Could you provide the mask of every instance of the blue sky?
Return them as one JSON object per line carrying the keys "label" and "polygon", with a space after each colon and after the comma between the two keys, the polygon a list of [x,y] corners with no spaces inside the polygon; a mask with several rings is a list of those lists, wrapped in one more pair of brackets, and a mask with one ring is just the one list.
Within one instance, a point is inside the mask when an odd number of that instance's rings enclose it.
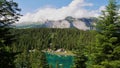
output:
{"label": "blue sky", "polygon": [[[18,6],[22,9],[21,13],[24,14],[25,14],[29,12],[33,12],[37,10],[38,9],[43,8],[49,6],[57,8],[62,8],[60,7],[66,6],[72,2],[74,0],[14,0],[20,5]],[[94,4],[93,5],[92,7],[84,7],[89,10],[91,10],[95,9],[93,10],[97,9],[101,6],[106,5],[108,0],[85,0],[85,2],[90,3]]]}
{"label": "blue sky", "polygon": [[48,6],[55,7],[56,8],[60,8],[60,7],[68,5],[72,0],[14,0],[20,5],[18,6],[22,9],[22,13],[32,12],[40,8],[42,8]]}
{"label": "blue sky", "polygon": [[86,2],[93,3],[95,5],[92,7],[88,9],[97,9],[101,6],[103,6],[107,5],[108,1],[109,0],[85,0]]}
{"label": "blue sky", "polygon": [[[17,2],[19,6],[22,10],[21,12],[23,16],[20,19],[18,23],[23,24],[31,24],[36,23],[45,24],[45,22],[49,20],[50,21],[56,21],[53,24],[54,25],[58,27],[69,27],[69,23],[64,20],[66,17],[71,16],[75,18],[83,18],[98,17],[101,15],[101,11],[106,9],[105,8],[106,4],[107,6],[108,0],[13,0]],[[76,22],[77,25],[76,26],[81,29],[85,29],[84,30],[88,29],[88,27],[86,27],[85,23],[81,22]],[[58,21],[60,20],[64,21],[62,23],[56,22]]]}
{"label": "blue sky", "polygon": [[20,20],[20,22],[36,22],[50,20],[62,20],[66,18],[67,16],[71,16],[75,18],[90,17],[98,17],[100,14],[101,10],[104,10],[108,0],[13,0],[18,3],[19,7],[22,9],[21,14],[23,15]]}

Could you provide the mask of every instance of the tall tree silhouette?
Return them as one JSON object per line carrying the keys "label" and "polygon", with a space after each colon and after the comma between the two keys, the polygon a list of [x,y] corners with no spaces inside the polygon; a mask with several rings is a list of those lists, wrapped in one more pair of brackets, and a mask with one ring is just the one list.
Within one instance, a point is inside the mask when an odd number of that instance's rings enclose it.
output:
{"label": "tall tree silhouette", "polygon": [[92,46],[93,50],[93,53],[91,54],[93,62],[92,66],[94,66],[91,68],[120,68],[120,56],[119,58],[120,54],[120,42],[118,42],[120,39],[119,33],[120,34],[118,31],[120,29],[117,27],[120,27],[119,25],[120,23],[118,11],[120,9],[117,7],[117,3],[116,0],[109,0],[109,4],[106,6],[106,10],[101,13],[103,13],[101,17],[100,17],[96,27],[98,34],[96,36],[96,42],[94,46]]}
{"label": "tall tree silhouette", "polygon": [[12,23],[16,23],[14,22],[18,21],[18,19],[20,15],[18,12],[21,10],[18,8],[18,4],[15,2],[12,1],[14,0],[0,0],[0,68],[14,68],[15,66],[14,65],[14,61],[16,53],[11,52],[11,44],[14,40],[15,39],[14,36],[10,31],[12,28],[10,28]]}

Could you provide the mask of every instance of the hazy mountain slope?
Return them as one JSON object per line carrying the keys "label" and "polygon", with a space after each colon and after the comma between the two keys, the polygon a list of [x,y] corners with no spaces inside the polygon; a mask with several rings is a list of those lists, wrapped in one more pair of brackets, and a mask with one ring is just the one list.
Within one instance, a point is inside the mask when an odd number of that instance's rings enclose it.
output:
{"label": "hazy mountain slope", "polygon": [[63,20],[54,21],[50,21],[48,20],[43,22],[39,22],[29,23],[30,22],[26,23],[28,22],[23,23],[19,23],[15,24],[17,28],[75,28],[83,30],[88,30],[93,29],[93,25],[92,27],[93,23],[97,22],[96,21],[96,18],[75,18],[68,16],[70,17],[67,17]]}

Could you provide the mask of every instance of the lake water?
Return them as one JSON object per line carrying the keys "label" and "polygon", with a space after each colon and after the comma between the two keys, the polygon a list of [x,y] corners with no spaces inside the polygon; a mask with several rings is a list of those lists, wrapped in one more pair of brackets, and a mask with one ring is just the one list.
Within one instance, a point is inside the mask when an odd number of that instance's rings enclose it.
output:
{"label": "lake water", "polygon": [[71,68],[71,67],[73,64],[73,56],[65,56],[52,54],[46,53],[46,55],[47,61],[50,67],[54,68],[58,67],[59,68]]}

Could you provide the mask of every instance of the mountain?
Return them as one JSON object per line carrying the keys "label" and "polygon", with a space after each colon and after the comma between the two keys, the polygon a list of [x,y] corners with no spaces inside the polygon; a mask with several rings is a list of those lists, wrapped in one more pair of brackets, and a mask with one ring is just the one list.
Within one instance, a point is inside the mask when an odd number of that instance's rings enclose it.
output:
{"label": "mountain", "polygon": [[43,22],[33,22],[29,23],[25,22],[26,23],[21,23],[13,24],[17,27],[15,28],[75,28],[83,30],[89,30],[93,29],[93,26],[94,24],[97,20],[97,18],[74,18],[70,16],[67,17],[63,20],[53,21],[47,20]]}

